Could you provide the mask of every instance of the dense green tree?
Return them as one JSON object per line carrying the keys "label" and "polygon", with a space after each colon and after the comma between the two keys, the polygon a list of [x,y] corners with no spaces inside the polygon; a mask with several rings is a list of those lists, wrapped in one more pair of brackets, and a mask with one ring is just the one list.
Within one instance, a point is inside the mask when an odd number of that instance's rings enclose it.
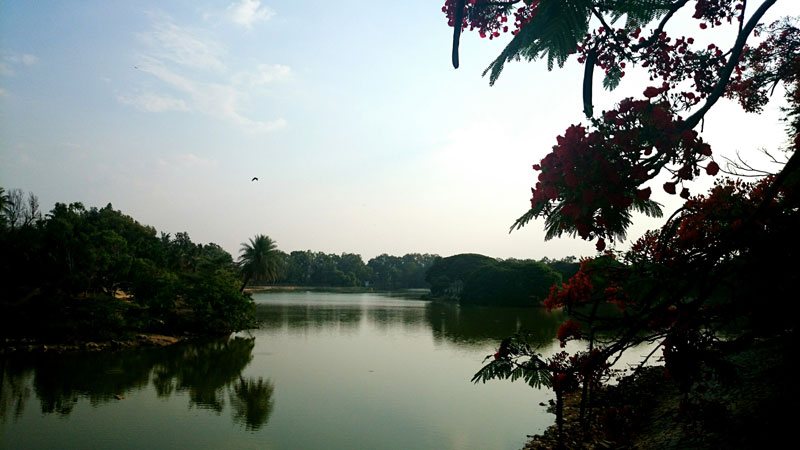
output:
{"label": "dense green tree", "polygon": [[459,301],[462,304],[479,304],[533,306],[540,304],[547,295],[551,287],[560,283],[562,278],[558,272],[542,263],[530,260],[500,260],[477,254],[461,254],[436,260],[428,271],[426,277],[431,286],[431,295],[436,298],[441,298]]}
{"label": "dense green tree", "polygon": [[342,253],[338,262],[338,268],[350,278],[351,285],[356,286],[363,286],[365,281],[370,279],[372,274],[371,269],[364,262],[361,255],[350,253]]}
{"label": "dense green tree", "polygon": [[499,261],[493,264],[489,264],[473,272],[465,281],[464,287],[460,297],[460,304],[480,304],[538,306],[547,296],[551,287],[561,282],[561,275],[545,265],[534,261]]}
{"label": "dense green tree", "polygon": [[[34,195],[29,194],[23,208],[17,200],[12,222],[3,212],[4,219],[16,225],[0,227],[0,276],[6,289],[0,300],[0,332],[7,336],[35,336],[48,339],[91,338],[110,339],[133,331],[154,330],[167,333],[186,331],[225,333],[252,325],[254,316],[253,301],[239,290],[239,272],[230,255],[216,244],[194,244],[186,233],[156,235],[155,229],[143,225],[109,205],[102,208],[86,208],[80,203],[57,203],[47,216],[40,217]],[[15,191],[15,199],[24,199],[24,193]]]}
{"label": "dense green tree", "polygon": [[280,262],[276,244],[272,239],[265,235],[259,234],[249,240],[249,243],[243,243],[240,252],[238,263],[241,269],[243,281],[240,290],[242,292],[251,280],[271,282],[277,279],[279,275]]}
{"label": "dense green tree", "polygon": [[495,264],[496,260],[487,256],[476,254],[461,254],[435,260],[425,276],[425,280],[430,284],[431,294],[435,297],[445,297],[453,299],[459,299],[465,283],[474,272],[485,267]]}
{"label": "dense green tree", "polygon": [[553,259],[546,257],[542,258],[539,262],[549,267],[560,274],[561,274],[562,280],[566,281],[578,272],[580,267],[580,264],[573,255],[559,259]]}
{"label": "dense green tree", "polygon": [[304,251],[293,251],[285,257],[285,271],[284,282],[291,285],[304,286],[309,286],[313,269],[313,262],[314,254],[309,250]]}
{"label": "dense green tree", "polygon": [[368,262],[368,266],[372,269],[373,275],[372,280],[372,284],[377,287],[388,289],[394,289],[399,287],[402,274],[402,259],[398,257],[386,254],[382,254],[372,259]]}
{"label": "dense green tree", "polygon": [[384,254],[371,259],[366,265],[360,255],[351,253],[331,254],[307,251],[294,251],[289,254],[281,254],[285,268],[277,282],[299,286],[315,286],[344,287],[369,286],[380,289],[426,288],[427,284],[424,279],[425,272],[435,258],[435,255],[408,254],[401,257],[392,256]]}

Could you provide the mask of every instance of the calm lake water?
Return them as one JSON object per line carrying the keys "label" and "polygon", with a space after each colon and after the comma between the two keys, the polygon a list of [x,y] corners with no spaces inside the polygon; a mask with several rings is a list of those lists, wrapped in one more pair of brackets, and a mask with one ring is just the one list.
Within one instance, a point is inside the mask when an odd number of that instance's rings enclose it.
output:
{"label": "calm lake water", "polygon": [[385,294],[255,293],[261,327],[225,340],[119,352],[58,355],[26,355],[2,360],[2,391],[0,395],[0,448],[17,449],[87,448],[296,449],[456,449],[461,450],[520,449],[529,434],[540,432],[554,421],[539,403],[552,398],[550,392],[534,390],[521,382],[497,381],[478,385],[469,382],[485,356],[494,352],[501,339],[522,328],[534,331],[546,354],[557,350],[554,337],[560,320],[538,309],[494,308],[459,308]]}

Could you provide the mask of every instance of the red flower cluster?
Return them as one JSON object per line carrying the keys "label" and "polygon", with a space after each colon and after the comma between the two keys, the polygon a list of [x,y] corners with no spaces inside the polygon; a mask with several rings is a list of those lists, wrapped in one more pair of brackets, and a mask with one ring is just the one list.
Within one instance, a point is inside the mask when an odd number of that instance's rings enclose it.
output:
{"label": "red flower cluster", "polygon": [[604,289],[603,293],[606,297],[606,302],[613,304],[617,307],[619,311],[624,312],[632,305],[635,305],[635,302],[631,301],[629,297],[625,292],[623,288],[613,280],[610,280],[609,286]]}
{"label": "red flower cluster", "polygon": [[[623,28],[617,29],[600,27],[586,36],[582,44],[578,46],[578,63],[585,63],[589,58],[590,51],[596,54],[595,65],[603,69],[607,76],[613,75],[624,76],[624,70],[627,62],[638,64],[647,69],[651,81],[661,80],[662,87],[660,91],[650,87],[645,94],[648,99],[664,93],[663,99],[671,101],[673,109],[685,111],[690,109],[711,93],[726,62],[723,51],[712,43],[704,49],[695,50],[690,47],[695,41],[692,37],[670,38],[665,31],[655,31],[647,38],[641,35],[641,28],[629,29]],[[679,87],[685,81],[692,81],[692,86],[688,91],[685,85],[680,92],[674,93],[668,92]],[[718,16],[705,14],[701,19]]]}
{"label": "red flower cluster", "polygon": [[[477,30],[482,38],[492,39],[498,37],[503,33],[509,32],[509,17],[513,15],[514,19],[512,33],[516,34],[535,16],[539,2],[535,1],[525,4],[515,9],[512,2],[494,2],[487,0],[465,0],[462,18],[462,30]],[[455,23],[459,0],[446,0],[442,10],[448,18],[448,25],[452,27]]]}
{"label": "red flower cluster", "polygon": [[[699,163],[711,155],[710,146],[702,141],[695,131],[682,129],[682,120],[672,114],[668,104],[641,100],[625,99],[613,110],[604,113],[603,118],[593,121],[595,131],[589,131],[581,125],[570,126],[563,136],[559,136],[552,152],[532,168],[540,172],[537,183],[532,189],[531,208],[536,215],[557,215],[557,233],[575,233],[584,239],[600,238],[597,248],[599,252],[605,249],[605,238],[612,239],[626,227],[629,207],[642,207],[650,199],[651,187],[640,187],[668,164],[679,166],[673,172],[675,180],[664,185],[665,191],[674,195],[677,182],[691,179],[700,174]],[[664,88],[649,87],[644,93],[646,97],[654,97],[664,92]],[[717,164],[712,162],[706,166],[706,173],[713,175],[719,170]],[[688,189],[681,193],[688,198]]]}
{"label": "red flower cluster", "polygon": [[[734,180],[727,179],[717,182],[707,196],[701,195],[689,198],[685,203],[682,214],[675,219],[674,225],[670,228],[675,230],[674,234],[663,235],[655,231],[649,231],[633,244],[627,258],[631,262],[637,263],[648,262],[660,262],[672,267],[683,267],[698,258],[705,258],[709,251],[716,249],[719,258],[737,254],[747,246],[732,232],[740,231],[743,224],[743,219],[753,214],[765,200],[764,195],[776,178],[770,175],[756,183],[746,183],[740,179]],[[796,188],[785,188],[778,192],[779,200],[773,200],[763,213],[768,217],[782,217],[785,208],[796,208],[800,199],[796,197]],[[752,235],[744,233],[742,239],[751,239]]]}
{"label": "red flower cluster", "polygon": [[731,23],[739,11],[743,10],[743,1],[739,0],[697,0],[695,7],[695,12],[693,16],[695,19],[704,20],[701,24],[701,28],[706,28],[709,22],[712,27],[721,25],[723,20]]}
{"label": "red flower cluster", "polygon": [[580,324],[571,320],[567,320],[565,323],[560,326],[558,330],[557,337],[560,342],[561,348],[565,347],[567,340],[572,338],[579,339],[581,338]]}
{"label": "red flower cluster", "polygon": [[590,299],[594,291],[594,287],[590,279],[590,275],[591,269],[589,265],[590,260],[586,259],[581,261],[581,266],[579,271],[560,287],[552,286],[548,297],[543,301],[543,305],[549,313],[555,308],[576,306],[586,302]]}

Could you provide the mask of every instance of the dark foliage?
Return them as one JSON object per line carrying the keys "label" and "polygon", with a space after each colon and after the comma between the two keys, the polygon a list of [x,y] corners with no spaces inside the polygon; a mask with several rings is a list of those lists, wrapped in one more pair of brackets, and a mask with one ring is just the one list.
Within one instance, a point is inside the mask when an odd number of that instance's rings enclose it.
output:
{"label": "dark foliage", "polygon": [[237,290],[239,274],[231,256],[216,244],[194,244],[186,233],[156,235],[155,229],[141,224],[111,207],[86,209],[81,203],[58,204],[45,216],[29,211],[34,220],[21,222],[9,219],[8,209],[3,208],[3,220],[0,232],[0,265],[5,293],[0,302],[2,335],[13,337],[38,337],[49,340],[92,339],[113,339],[139,331],[217,333],[239,330],[251,325],[254,317],[252,300]]}

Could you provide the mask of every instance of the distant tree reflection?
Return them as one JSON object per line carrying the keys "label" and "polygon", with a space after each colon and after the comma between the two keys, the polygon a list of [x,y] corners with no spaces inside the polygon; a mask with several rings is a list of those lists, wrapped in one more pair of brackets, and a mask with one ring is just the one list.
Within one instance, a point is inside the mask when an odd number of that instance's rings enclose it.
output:
{"label": "distant tree reflection", "polygon": [[24,411],[25,405],[32,392],[29,381],[32,377],[32,371],[18,366],[9,365],[5,359],[0,358],[0,422],[4,423],[10,417],[17,419],[21,416]]}
{"label": "distant tree reflection", "polygon": [[126,395],[146,388],[151,384],[158,397],[167,398],[180,393],[188,393],[188,407],[210,410],[220,415],[224,410],[226,391],[229,395],[234,422],[245,424],[246,430],[256,430],[265,425],[273,408],[272,396],[275,386],[268,380],[242,378],[241,373],[252,359],[254,338],[235,337],[204,342],[195,341],[163,348],[113,352],[54,354],[26,354],[0,358],[0,421],[20,419],[28,401],[37,400],[42,414],[70,415],[80,401],[88,401],[93,406],[124,399]]}
{"label": "distant tree reflection", "polygon": [[274,390],[274,384],[269,380],[265,380],[260,377],[258,379],[251,377],[247,379],[240,377],[238,382],[234,384],[230,392],[230,398],[232,409],[233,419],[235,423],[244,425],[245,429],[249,431],[255,431],[267,424],[274,406],[273,394]]}

